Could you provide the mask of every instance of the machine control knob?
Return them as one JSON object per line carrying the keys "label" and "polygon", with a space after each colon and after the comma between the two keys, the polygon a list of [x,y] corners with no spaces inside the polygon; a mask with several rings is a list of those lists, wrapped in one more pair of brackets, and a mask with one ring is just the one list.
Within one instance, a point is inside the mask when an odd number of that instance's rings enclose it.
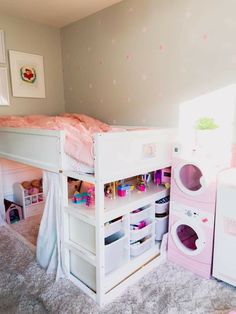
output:
{"label": "machine control knob", "polygon": [[191,210],[187,210],[186,213],[187,216],[191,217],[192,215],[192,211]]}

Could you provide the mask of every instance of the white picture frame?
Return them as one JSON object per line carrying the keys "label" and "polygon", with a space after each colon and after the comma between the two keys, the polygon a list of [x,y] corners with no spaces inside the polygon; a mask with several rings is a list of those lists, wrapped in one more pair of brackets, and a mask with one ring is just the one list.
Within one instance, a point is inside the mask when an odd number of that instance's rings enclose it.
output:
{"label": "white picture frame", "polygon": [[0,31],[0,64],[6,64],[6,58],[5,45],[4,32],[1,28]]}
{"label": "white picture frame", "polygon": [[9,50],[9,53],[12,91],[14,97],[22,97],[41,98],[45,98],[45,92],[44,69],[43,56],[16,51]]}
{"label": "white picture frame", "polygon": [[0,67],[0,105],[3,106],[10,105],[9,92],[8,81],[8,77],[7,68],[3,67]]}

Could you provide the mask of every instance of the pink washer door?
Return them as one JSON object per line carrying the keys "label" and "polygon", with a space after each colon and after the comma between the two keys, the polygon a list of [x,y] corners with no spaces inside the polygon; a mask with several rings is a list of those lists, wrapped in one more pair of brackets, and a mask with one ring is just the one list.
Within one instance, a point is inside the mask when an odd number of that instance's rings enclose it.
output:
{"label": "pink washer door", "polygon": [[180,251],[186,255],[190,256],[194,256],[200,254],[204,248],[206,243],[204,233],[200,226],[193,224],[189,221],[185,220],[179,220],[172,226],[171,230],[171,234],[174,242],[177,247]]}
{"label": "pink washer door", "polygon": [[176,184],[182,192],[188,195],[195,196],[200,194],[204,192],[206,185],[204,177],[202,172],[198,166],[192,163],[180,163],[174,170],[174,177]]}

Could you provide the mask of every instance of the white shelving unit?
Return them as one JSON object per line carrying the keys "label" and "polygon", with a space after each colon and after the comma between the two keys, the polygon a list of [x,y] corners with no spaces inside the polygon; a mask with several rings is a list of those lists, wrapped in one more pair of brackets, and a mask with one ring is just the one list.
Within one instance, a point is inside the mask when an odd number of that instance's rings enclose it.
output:
{"label": "white shelving unit", "polygon": [[42,214],[44,207],[45,201],[43,192],[38,193],[30,195],[26,193],[26,191],[20,183],[15,183],[14,186],[14,201],[18,204],[22,206],[23,210],[23,216],[25,220],[25,218],[37,215]]}
{"label": "white shelving unit", "polygon": [[[154,240],[154,228],[150,227],[150,237],[139,246],[131,250],[130,241],[130,228],[131,212],[139,208],[147,206],[153,209],[156,200],[165,196],[166,190],[151,185],[145,193],[133,193],[127,197],[110,200],[104,198],[104,185],[108,183],[171,166],[172,146],[176,136],[176,130],[167,128],[147,128],[118,132],[96,133],[94,137],[94,175],[83,174],[78,172],[68,171],[64,149],[66,140],[64,131],[53,130],[7,128],[0,128],[0,157],[12,160],[38,168],[57,173],[60,181],[62,193],[60,193],[62,204],[61,230],[60,234],[62,262],[66,269],[68,278],[99,304],[103,305],[121,294],[128,285],[133,283],[161,262],[159,247]],[[95,184],[95,208],[88,208],[68,202],[67,176]],[[105,244],[104,240],[107,232],[105,224],[121,216],[123,217],[121,232],[116,241]],[[154,220],[154,211],[150,210],[147,217],[153,224]],[[119,251],[117,261],[112,262],[113,255]]]}
{"label": "white shelving unit", "polygon": [[[64,247],[65,265],[68,272],[68,277],[96,301],[100,292],[99,304],[103,305],[122,292],[126,283],[127,284],[135,279],[134,273],[145,273],[145,265],[149,264],[158,265],[153,263],[154,260],[160,259],[160,243],[155,243],[155,201],[168,195],[169,191],[164,187],[150,183],[145,193],[135,190],[125,197],[116,196],[115,200],[104,196],[104,183],[96,184],[96,180],[89,180],[95,183],[95,189],[101,194],[96,194],[96,206],[87,207],[85,204],[74,204],[71,200],[67,200],[64,209]],[[130,225],[137,224],[143,220],[147,221],[147,225],[143,228],[138,230],[130,230]],[[97,222],[97,204],[101,204],[98,212],[101,216],[99,225]],[[106,244],[105,239],[113,238],[110,244]],[[138,213],[133,211],[142,208]],[[70,177],[73,177],[73,173],[70,173]],[[83,179],[81,175],[79,179]]]}

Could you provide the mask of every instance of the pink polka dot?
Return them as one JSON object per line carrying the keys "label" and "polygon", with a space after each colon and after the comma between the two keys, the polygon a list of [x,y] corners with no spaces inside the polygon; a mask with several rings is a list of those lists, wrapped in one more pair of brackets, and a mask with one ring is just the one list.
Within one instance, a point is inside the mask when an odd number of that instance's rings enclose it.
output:
{"label": "pink polka dot", "polygon": [[159,50],[162,51],[164,50],[164,47],[161,43],[159,46]]}
{"label": "pink polka dot", "polygon": [[206,41],[208,39],[208,35],[206,34],[207,33],[203,34],[203,39]]}
{"label": "pink polka dot", "polygon": [[134,10],[131,6],[128,10],[128,13],[131,14],[135,11]]}

